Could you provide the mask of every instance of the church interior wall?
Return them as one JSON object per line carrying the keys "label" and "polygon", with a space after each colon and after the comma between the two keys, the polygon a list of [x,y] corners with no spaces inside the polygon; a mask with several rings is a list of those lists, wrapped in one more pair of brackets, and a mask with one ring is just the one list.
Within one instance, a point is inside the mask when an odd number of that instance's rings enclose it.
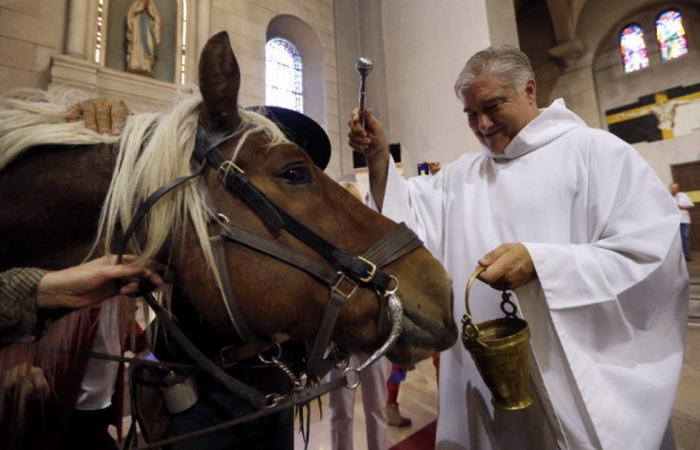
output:
{"label": "church interior wall", "polygon": [[[595,57],[593,68],[601,113],[613,108],[638,101],[640,96],[647,95],[678,86],[687,86],[700,82],[700,10],[700,6],[682,2],[663,2],[649,6],[640,11],[618,20],[604,36]],[[673,6],[681,11],[690,49],[689,53],[679,58],[662,63],[659,48],[655,45],[648,45],[647,50],[650,63],[648,68],[629,73],[624,73],[618,45],[618,34],[623,27],[629,23],[637,23],[641,25],[645,33],[647,43],[655,42],[654,22],[659,13]]]}
{"label": "church interior wall", "polygon": [[395,0],[381,1],[386,56],[387,80],[391,127],[390,141],[401,143],[405,172],[409,177],[416,174],[416,163],[428,160],[437,160],[447,164],[466,152],[480,151],[480,145],[469,129],[462,107],[453,90],[455,80],[469,56],[490,44],[488,12],[484,1],[445,0],[431,3],[429,14],[423,2]]}
{"label": "church interior wall", "polygon": [[0,2],[0,93],[17,88],[26,88],[45,89],[48,85],[51,56],[61,52],[64,39],[67,0],[21,0],[23,1]]}
{"label": "church interior wall", "polygon": [[[277,18],[288,16],[296,19],[297,27],[291,26],[286,27],[286,35],[298,47],[303,63],[316,67],[311,76],[316,81],[309,86],[304,80],[304,89],[309,93],[309,97],[316,97],[312,108],[307,113],[325,127],[334,150],[326,172],[337,178],[341,173],[338,151],[340,140],[338,121],[335,38],[333,7],[333,0],[292,0],[283,2],[268,0],[244,1],[233,2],[222,0],[212,0],[211,25],[212,33],[221,30],[226,30],[230,33],[233,47],[242,69],[241,104],[254,105],[265,104],[265,43],[269,37],[270,23]],[[305,26],[312,30],[313,38],[302,30]],[[311,44],[314,38],[319,43],[318,51],[314,50],[316,46]],[[318,99],[319,89],[324,97]],[[285,27],[281,26],[276,34]]]}
{"label": "church interior wall", "polygon": [[366,107],[371,109],[377,116],[381,118],[387,133],[391,134],[391,118],[389,112],[387,88],[387,71],[384,47],[381,3],[375,0],[346,0],[334,3],[334,14],[336,45],[337,89],[338,110],[339,112],[338,125],[341,132],[338,155],[340,162],[340,181],[356,182],[363,193],[367,190],[368,184],[357,175],[354,167],[352,149],[348,144],[346,134],[347,124],[351,111],[359,105],[360,76],[356,66],[360,57],[368,58],[374,64],[366,79]]}
{"label": "church interior wall", "polygon": [[[559,97],[590,126],[607,129],[605,110],[636,102],[640,96],[651,94],[677,86],[687,86],[700,82],[700,52],[698,11],[700,4],[697,0],[675,1],[621,0],[614,2],[603,0],[590,0],[580,3],[575,16],[575,39],[581,43],[582,51],[565,64],[552,58],[548,51],[552,45],[553,32],[550,16],[546,8],[546,0],[528,0],[520,2],[521,7],[518,11],[518,25],[522,49],[531,57],[538,81],[538,103],[542,106]],[[645,31],[649,42],[653,42],[654,33],[653,22],[659,12],[672,7],[678,7],[684,15],[684,23],[691,48],[688,55],[661,65],[658,47],[648,46],[651,67],[635,73],[624,75],[618,44],[617,35],[623,25],[635,21],[646,23]],[[700,129],[689,134],[659,141],[633,144],[665,183],[671,183],[670,165],[700,159]]]}
{"label": "church interior wall", "polygon": [[562,68],[549,54],[547,50],[555,46],[557,42],[551,21],[547,19],[550,15],[546,0],[528,0],[521,2],[516,12],[518,35],[521,50],[530,58],[537,82],[537,102],[539,107],[547,106],[553,99],[553,91],[562,72]]}
{"label": "church interior wall", "polygon": [[[518,42],[532,60],[538,80],[538,103],[543,107],[559,96],[591,126],[605,128],[604,111],[660,89],[700,82],[697,68],[700,64],[700,0],[657,1],[637,0],[588,0],[573,4],[576,37],[583,45],[583,53],[565,64],[552,58],[548,51],[558,44],[545,0],[520,0],[514,4],[530,8],[509,14],[494,14],[510,3],[481,1],[445,0],[431,4],[429,15],[423,2],[398,0],[293,0],[282,2],[275,0],[203,0],[190,6],[190,29],[187,82],[196,82],[196,63],[205,39],[218,30],[228,30],[243,72],[241,104],[264,104],[265,88],[264,46],[275,18],[289,15],[309,29],[319,48],[312,56],[314,85],[307,93],[316,100],[310,114],[328,130],[334,152],[327,172],[336,179],[351,179],[355,176],[345,130],[348,114],[357,104],[359,78],[354,66],[360,55],[373,58],[375,65],[368,79],[368,104],[386,125],[390,141],[401,143],[406,175],[415,175],[415,164],[424,160],[452,161],[466,151],[479,151],[480,146],[469,130],[451,86],[467,58],[477,50],[509,40],[507,22],[517,19]],[[92,4],[89,0],[25,0],[0,3],[0,93],[19,87],[46,89],[52,84],[51,59],[65,57],[76,27],[68,26],[74,13],[70,6]],[[655,13],[655,5],[677,6],[684,11],[692,53],[657,70],[626,77],[614,72],[620,61],[612,38],[626,19]],[[637,146],[663,179],[671,175],[667,164],[697,159],[698,132],[685,136]],[[117,76],[113,70],[109,76],[119,78],[119,84],[138,86],[133,95],[144,90],[140,82],[148,80],[127,74]],[[87,78],[100,80],[85,53],[79,72]],[[166,83],[150,83],[163,99],[173,96]],[[650,47],[650,57],[658,56],[658,50]],[[113,92],[97,89],[97,95]]]}
{"label": "church interior wall", "polygon": [[[600,108],[601,122],[605,124],[605,111],[635,103],[642,97],[664,92],[669,89],[681,86],[689,86],[700,83],[700,16],[700,2],[655,2],[619,17],[601,37],[592,62],[592,70],[595,79],[596,93]],[[656,141],[632,143],[666,185],[672,181],[670,165],[700,159],[700,120],[696,130],[684,135],[677,135]],[[681,11],[689,47],[689,53],[677,59],[662,63],[658,46],[654,45],[655,39],[654,23],[658,14],[670,8],[676,8]],[[618,36],[621,29],[629,23],[636,23],[642,26],[646,38],[649,63],[647,68],[630,73],[624,73],[619,51]],[[683,113],[680,108],[676,108],[673,115],[679,115]]]}

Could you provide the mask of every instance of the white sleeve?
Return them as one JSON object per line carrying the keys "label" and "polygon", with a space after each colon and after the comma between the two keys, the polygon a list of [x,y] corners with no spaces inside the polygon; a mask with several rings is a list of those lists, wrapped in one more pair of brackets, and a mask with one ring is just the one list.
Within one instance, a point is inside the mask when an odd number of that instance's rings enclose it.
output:
{"label": "white sleeve", "polygon": [[[443,189],[444,169],[435,176],[418,176],[405,180],[396,167],[392,158],[389,165],[387,177],[387,184],[383,201],[382,214],[398,223],[403,222],[417,234],[434,255],[439,255],[442,240],[444,196]],[[369,206],[378,211],[377,206],[373,199],[373,195],[369,195],[370,201]]]}
{"label": "white sleeve", "polygon": [[693,207],[694,203],[687,194],[683,193],[679,193],[678,196],[678,205],[680,206]]}

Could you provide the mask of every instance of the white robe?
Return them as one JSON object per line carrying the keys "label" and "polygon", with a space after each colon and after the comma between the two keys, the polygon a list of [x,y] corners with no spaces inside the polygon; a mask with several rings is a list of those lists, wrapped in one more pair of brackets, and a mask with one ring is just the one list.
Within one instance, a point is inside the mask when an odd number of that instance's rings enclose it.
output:
{"label": "white robe", "polygon": [[[688,305],[687,269],[683,260],[678,229],[679,213],[663,184],[633,148],[605,131],[589,128],[558,99],[524,128],[507,147],[503,155],[492,155],[487,148],[482,154],[466,154],[434,176],[415,177],[405,181],[391,163],[382,213],[397,221],[403,221],[416,231],[453,277],[455,297],[454,316],[459,325],[465,311],[464,298],[466,283],[480,258],[503,242],[523,242],[530,252],[538,278],[516,290],[517,304],[531,331],[531,378],[536,404],[520,412],[494,411],[489,394],[461,340],[441,355],[437,449],[545,449],[549,448],[660,449],[670,417],[682,364]],[[478,281],[473,286],[469,304],[475,322],[502,317],[499,292]]]}

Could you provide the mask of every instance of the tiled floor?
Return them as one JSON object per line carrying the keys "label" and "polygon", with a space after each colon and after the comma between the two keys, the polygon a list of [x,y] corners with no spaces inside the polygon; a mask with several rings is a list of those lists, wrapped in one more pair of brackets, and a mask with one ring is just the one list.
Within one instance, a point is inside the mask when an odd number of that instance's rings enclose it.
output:
{"label": "tiled floor", "polygon": [[[700,321],[689,324],[685,360],[672,419],[677,441],[678,450],[700,450]],[[436,418],[437,404],[437,385],[435,379],[435,371],[431,361],[427,360],[418,364],[415,370],[408,373],[407,379],[402,385],[399,397],[399,401],[402,414],[412,419],[413,423],[410,428],[399,429],[388,427],[388,445],[391,446],[409,436]],[[330,450],[330,437],[327,416],[327,396],[322,399],[324,418],[319,417],[318,408],[313,408],[310,443],[309,441],[308,450]],[[354,449],[359,450],[366,449],[364,417],[358,390],[355,404]],[[697,292],[700,297],[700,251],[689,265],[690,278],[697,277]],[[295,449],[305,449],[302,440],[298,437],[295,444]],[[693,302],[696,308],[699,302]],[[697,312],[700,319],[700,310]]]}

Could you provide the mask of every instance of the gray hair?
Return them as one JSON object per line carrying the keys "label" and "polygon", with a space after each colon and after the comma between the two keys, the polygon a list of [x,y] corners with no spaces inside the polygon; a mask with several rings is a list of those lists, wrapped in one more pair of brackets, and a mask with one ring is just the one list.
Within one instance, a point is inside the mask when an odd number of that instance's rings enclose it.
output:
{"label": "gray hair", "polygon": [[494,75],[504,83],[519,92],[523,91],[528,80],[536,78],[527,55],[520,50],[510,45],[504,45],[497,47],[489,47],[473,55],[467,62],[458,77],[454,87],[455,93],[459,96],[461,92],[470,88],[473,82],[478,78],[487,75]]}

